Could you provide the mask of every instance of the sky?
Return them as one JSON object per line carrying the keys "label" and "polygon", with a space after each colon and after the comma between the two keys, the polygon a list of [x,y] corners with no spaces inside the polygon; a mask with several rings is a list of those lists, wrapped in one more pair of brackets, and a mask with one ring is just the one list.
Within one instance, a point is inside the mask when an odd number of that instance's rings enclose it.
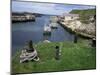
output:
{"label": "sky", "polygon": [[22,1],[24,2],[18,1],[12,1],[12,12],[28,12],[39,13],[43,14],[56,15],[62,15],[64,13],[68,13],[72,10],[76,9],[80,10],[81,9],[94,9],[95,7],[95,6],[81,5],[77,5],[63,4],[49,3],[44,3],[32,2],[28,2]]}

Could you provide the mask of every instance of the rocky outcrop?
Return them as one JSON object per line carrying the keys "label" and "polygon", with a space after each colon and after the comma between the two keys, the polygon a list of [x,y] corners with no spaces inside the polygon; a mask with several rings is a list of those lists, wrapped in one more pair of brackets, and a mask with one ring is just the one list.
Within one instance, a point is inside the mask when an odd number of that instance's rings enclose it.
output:
{"label": "rocky outcrop", "polygon": [[80,35],[91,38],[95,38],[96,36],[96,26],[95,22],[87,24],[81,23],[81,21],[77,20],[72,20],[68,21],[62,21],[64,22],[60,21],[59,23],[63,25],[65,25],[63,26],[72,30],[72,31]]}
{"label": "rocky outcrop", "polygon": [[76,32],[82,32],[80,33],[88,36],[88,37],[95,38],[96,34],[96,28],[95,23],[91,23],[89,24],[82,24],[77,30],[76,28]]}

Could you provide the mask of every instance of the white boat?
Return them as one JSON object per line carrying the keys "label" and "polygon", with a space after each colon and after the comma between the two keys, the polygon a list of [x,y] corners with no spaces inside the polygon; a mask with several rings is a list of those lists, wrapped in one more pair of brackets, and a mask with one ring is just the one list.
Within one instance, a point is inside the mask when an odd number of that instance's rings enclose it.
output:
{"label": "white boat", "polygon": [[58,24],[56,23],[50,23],[50,27],[53,28],[58,28]]}
{"label": "white boat", "polygon": [[45,43],[50,43],[52,41],[46,40],[42,41]]}
{"label": "white boat", "polygon": [[51,16],[50,18],[50,22],[57,22],[58,20],[57,16]]}
{"label": "white boat", "polygon": [[44,34],[51,34],[51,27],[48,25],[44,25]]}

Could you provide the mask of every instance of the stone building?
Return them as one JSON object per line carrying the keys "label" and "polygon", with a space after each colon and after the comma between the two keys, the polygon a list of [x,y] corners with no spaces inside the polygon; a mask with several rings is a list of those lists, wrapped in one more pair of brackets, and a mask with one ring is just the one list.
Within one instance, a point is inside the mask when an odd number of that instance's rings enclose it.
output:
{"label": "stone building", "polygon": [[79,19],[79,15],[77,14],[63,14],[63,17],[64,21],[75,20]]}

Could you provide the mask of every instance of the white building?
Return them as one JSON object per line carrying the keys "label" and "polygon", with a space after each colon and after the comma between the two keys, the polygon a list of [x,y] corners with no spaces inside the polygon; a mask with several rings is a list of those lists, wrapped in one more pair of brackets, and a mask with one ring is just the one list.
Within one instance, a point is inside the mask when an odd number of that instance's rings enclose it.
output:
{"label": "white building", "polygon": [[77,14],[63,14],[63,20],[66,21],[75,20],[79,19],[79,15]]}
{"label": "white building", "polygon": [[30,14],[25,14],[26,19],[29,20],[34,19],[36,17],[34,15]]}

